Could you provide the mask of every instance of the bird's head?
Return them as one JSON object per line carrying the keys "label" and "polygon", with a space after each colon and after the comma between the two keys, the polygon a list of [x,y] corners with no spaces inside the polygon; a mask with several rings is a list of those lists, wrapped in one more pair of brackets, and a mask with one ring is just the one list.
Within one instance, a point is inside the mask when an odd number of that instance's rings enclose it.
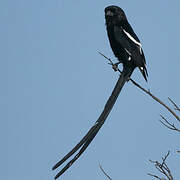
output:
{"label": "bird's head", "polygon": [[112,5],[113,6],[110,6],[106,7],[104,11],[105,11],[105,17],[107,23],[110,19],[111,22],[113,20],[120,21],[126,20],[126,16],[124,12],[120,7]]}

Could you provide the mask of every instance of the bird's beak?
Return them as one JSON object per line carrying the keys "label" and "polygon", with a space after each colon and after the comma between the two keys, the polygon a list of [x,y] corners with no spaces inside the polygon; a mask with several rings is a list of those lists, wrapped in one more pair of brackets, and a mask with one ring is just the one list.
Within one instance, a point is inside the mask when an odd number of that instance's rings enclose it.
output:
{"label": "bird's beak", "polygon": [[107,11],[106,14],[106,16],[111,16],[112,18],[113,14],[111,11]]}

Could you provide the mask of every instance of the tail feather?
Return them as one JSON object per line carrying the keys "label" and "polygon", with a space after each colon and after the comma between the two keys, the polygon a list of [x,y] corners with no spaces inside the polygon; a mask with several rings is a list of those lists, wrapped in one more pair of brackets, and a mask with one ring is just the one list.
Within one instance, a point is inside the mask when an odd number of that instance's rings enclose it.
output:
{"label": "tail feather", "polygon": [[148,73],[146,67],[145,66],[143,67],[139,67],[139,69],[143,76],[147,83],[147,81]]}
{"label": "tail feather", "polygon": [[128,68],[123,68],[123,71],[120,76],[113,91],[106,104],[105,105],[104,109],[100,116],[96,122],[93,126],[77,145],[65,156],[51,169],[53,170],[57,168],[61,165],[75,153],[79,150],[79,151],[64,167],[55,177],[55,179],[56,179],[64,173],[80,156],[83,153],[94,138],[104,123],[114,105],[118,96],[122,89],[124,85],[128,79],[131,75],[134,69]]}

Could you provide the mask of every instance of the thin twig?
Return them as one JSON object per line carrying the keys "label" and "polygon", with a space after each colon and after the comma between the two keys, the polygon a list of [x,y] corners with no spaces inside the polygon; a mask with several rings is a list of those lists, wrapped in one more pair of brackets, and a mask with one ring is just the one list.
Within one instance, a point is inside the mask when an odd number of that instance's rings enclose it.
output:
{"label": "thin twig", "polygon": [[101,165],[100,163],[99,166],[101,170],[104,174],[109,180],[113,180],[112,179],[104,170]]}
{"label": "thin twig", "polygon": [[110,63],[107,64],[111,65],[114,71],[119,71],[117,72],[122,73],[122,71],[118,68],[116,64],[114,64],[112,60],[100,52],[98,50],[98,53],[108,60]]}
{"label": "thin twig", "polygon": [[148,174],[148,175],[160,180],[162,180],[162,178],[161,178],[156,175],[149,173]]}
{"label": "thin twig", "polygon": [[180,109],[176,103],[169,97],[168,96],[169,101],[175,106],[175,110],[180,111]]}

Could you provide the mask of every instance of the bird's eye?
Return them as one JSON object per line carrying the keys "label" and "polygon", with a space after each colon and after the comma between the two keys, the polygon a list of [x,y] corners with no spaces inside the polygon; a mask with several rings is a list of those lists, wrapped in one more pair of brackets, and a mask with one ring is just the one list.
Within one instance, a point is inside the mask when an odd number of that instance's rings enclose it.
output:
{"label": "bird's eye", "polygon": [[115,14],[111,11],[109,9],[106,13],[107,16],[113,16]]}

